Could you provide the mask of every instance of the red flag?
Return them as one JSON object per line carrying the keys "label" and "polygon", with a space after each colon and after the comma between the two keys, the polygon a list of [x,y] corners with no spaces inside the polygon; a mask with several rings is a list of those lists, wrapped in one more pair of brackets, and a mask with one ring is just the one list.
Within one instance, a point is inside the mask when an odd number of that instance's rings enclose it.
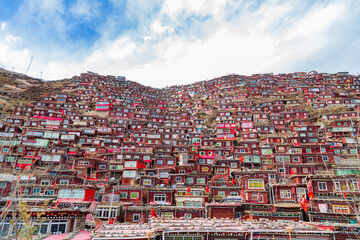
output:
{"label": "red flag", "polygon": [[308,193],[308,197],[311,199],[314,199],[314,196],[313,191],[309,191]]}
{"label": "red flag", "polygon": [[231,185],[235,185],[235,183],[236,183],[234,178],[233,178],[231,183],[233,184]]}
{"label": "red flag", "polygon": [[59,204],[59,199],[54,206],[55,209]]}
{"label": "red flag", "polygon": [[110,218],[108,224],[114,224],[115,219],[114,218]]}
{"label": "red flag", "polygon": [[291,193],[295,194],[296,190],[296,188],[294,187],[291,188]]}
{"label": "red flag", "polygon": [[240,156],[240,161],[242,164],[244,160],[244,156]]}
{"label": "red flag", "polygon": [[175,194],[177,194],[177,189],[175,187],[174,192],[175,190]]}
{"label": "red flag", "polygon": [[227,182],[227,186],[230,186],[230,183],[228,178]]}
{"label": "red flag", "polygon": [[305,193],[302,198],[300,200],[300,204],[302,209],[307,213],[308,209],[310,208],[309,203],[310,202],[306,199],[305,198]]}
{"label": "red flag", "polygon": [[56,187],[56,184],[55,182],[52,186],[55,190]]}
{"label": "red flag", "polygon": [[21,196],[23,193],[23,187],[21,187],[20,194]]}
{"label": "red flag", "polygon": [[290,171],[290,175],[294,175],[295,173],[291,168]]}
{"label": "red flag", "polygon": [[105,175],[105,180],[108,181],[109,181],[108,177],[106,176]]}
{"label": "red flag", "polygon": [[9,206],[11,204],[11,200],[8,200],[6,206]]}
{"label": "red flag", "polygon": [[209,186],[206,186],[206,192],[209,193]]}
{"label": "red flag", "polygon": [[190,193],[191,191],[189,186],[187,189],[187,193]]}
{"label": "red flag", "polygon": [[153,208],[151,208],[151,217],[159,218],[158,217],[158,216],[156,212],[155,212]]}
{"label": "red flag", "polygon": [[343,194],[345,199],[347,200],[347,194],[344,192]]}
{"label": "red flag", "polygon": [[311,180],[308,180],[307,183],[307,187],[309,192],[312,192],[313,191],[312,186]]}
{"label": "red flag", "polygon": [[138,198],[137,196],[135,200],[136,203],[135,204],[137,205],[139,199]]}

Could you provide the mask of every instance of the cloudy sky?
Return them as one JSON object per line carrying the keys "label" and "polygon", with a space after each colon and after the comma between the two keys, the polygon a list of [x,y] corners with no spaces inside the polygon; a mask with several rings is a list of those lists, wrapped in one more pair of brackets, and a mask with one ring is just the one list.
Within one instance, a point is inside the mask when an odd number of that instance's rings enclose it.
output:
{"label": "cloudy sky", "polygon": [[357,74],[360,70],[360,0],[321,1],[305,0],[277,1],[245,0],[241,1],[221,0],[165,0],[161,1],[141,0],[0,0],[0,67],[25,73],[33,56],[33,60],[27,74],[39,78],[42,71],[42,79],[58,79],[71,77],[87,71],[92,71],[100,74],[121,75],[138,82],[157,87],[179,84],[184,84],[209,79],[230,73],[247,74],[272,72],[277,73],[316,70],[320,72],[331,72],[346,71]]}

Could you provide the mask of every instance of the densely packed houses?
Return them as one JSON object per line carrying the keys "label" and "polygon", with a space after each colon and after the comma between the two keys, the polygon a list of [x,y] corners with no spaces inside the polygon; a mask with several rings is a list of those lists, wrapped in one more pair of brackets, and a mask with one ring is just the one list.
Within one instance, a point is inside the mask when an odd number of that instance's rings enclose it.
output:
{"label": "densely packed houses", "polygon": [[274,74],[256,74],[251,76],[229,75],[188,85],[167,87],[162,89],[151,88],[128,80],[124,77],[104,76],[89,72],[76,76],[58,94],[46,94],[35,104],[19,104],[3,107],[0,126],[0,211],[2,220],[0,235],[6,236],[20,228],[29,217],[37,227],[35,233],[67,233],[93,223],[109,225],[125,222],[129,223],[148,224],[152,217],[167,219],[224,219],[284,221],[303,221],[357,225],[359,220],[359,131],[360,77],[343,72],[329,74],[312,71],[308,73]]}

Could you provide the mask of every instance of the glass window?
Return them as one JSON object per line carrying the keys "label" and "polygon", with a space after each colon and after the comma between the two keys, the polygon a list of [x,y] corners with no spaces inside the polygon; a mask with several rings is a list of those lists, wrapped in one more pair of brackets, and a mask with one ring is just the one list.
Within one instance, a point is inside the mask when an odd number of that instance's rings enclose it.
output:
{"label": "glass window", "polygon": [[143,185],[151,185],[152,183],[151,179],[143,179]]}
{"label": "glass window", "polygon": [[204,184],[205,182],[205,178],[197,178],[197,184]]}
{"label": "glass window", "polygon": [[264,187],[264,180],[262,179],[249,179],[248,181],[248,185],[249,189],[263,189]]}
{"label": "glass window", "polygon": [[192,184],[194,181],[195,180],[191,177],[187,178],[186,179],[186,183],[188,184]]}
{"label": "glass window", "polygon": [[127,197],[127,192],[120,192],[120,198],[122,199],[126,199]]}
{"label": "glass window", "polygon": [[130,198],[133,199],[135,199],[139,197],[139,193],[137,192],[131,192],[130,194]]}
{"label": "glass window", "polygon": [[280,197],[283,198],[291,198],[291,191],[289,190],[280,190]]}
{"label": "glass window", "polygon": [[154,201],[157,202],[165,202],[166,200],[166,195],[164,194],[155,194],[154,197]]}
{"label": "glass window", "polygon": [[140,215],[138,214],[134,214],[133,217],[133,222],[139,222],[140,219]]}
{"label": "glass window", "polygon": [[318,182],[318,186],[319,190],[323,191],[327,190],[327,186],[326,182]]}
{"label": "glass window", "polygon": [[59,183],[61,185],[65,185],[69,184],[69,180],[61,179]]}
{"label": "glass window", "polygon": [[72,190],[72,194],[71,198],[78,199],[83,199],[85,195],[85,190],[83,189],[74,189]]}
{"label": "glass window", "polygon": [[39,194],[41,192],[41,188],[34,188],[33,190],[33,194]]}

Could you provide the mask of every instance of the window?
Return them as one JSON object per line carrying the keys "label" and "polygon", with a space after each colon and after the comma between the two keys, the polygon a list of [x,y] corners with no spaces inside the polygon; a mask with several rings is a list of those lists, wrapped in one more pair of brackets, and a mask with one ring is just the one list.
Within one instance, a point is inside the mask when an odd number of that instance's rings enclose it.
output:
{"label": "window", "polygon": [[120,192],[120,198],[122,199],[126,199],[127,197],[127,192]]}
{"label": "window", "polygon": [[139,193],[137,192],[131,192],[130,195],[130,199],[135,199],[139,197]]}
{"label": "window", "polygon": [[248,185],[249,189],[263,189],[264,187],[264,180],[262,179],[249,179],[248,181]]}
{"label": "window", "polygon": [[69,180],[65,180],[64,179],[60,180],[59,184],[62,185],[68,185],[69,184]]}
{"label": "window", "polygon": [[168,172],[160,172],[159,176],[160,174],[160,178],[168,178],[169,174]]}
{"label": "window", "polygon": [[197,178],[197,184],[205,184],[205,178]]}
{"label": "window", "polygon": [[216,195],[223,197],[225,197],[225,191],[218,191],[218,194]]}
{"label": "window", "polygon": [[143,179],[143,185],[151,185],[152,183],[151,179]]}
{"label": "window", "polygon": [[202,171],[205,172],[209,171],[208,170],[208,167],[202,167]]}
{"label": "window", "polygon": [[349,190],[352,192],[357,192],[359,191],[359,187],[358,182],[357,180],[350,179],[348,180]]}
{"label": "window", "polygon": [[157,160],[157,165],[162,165],[163,164],[163,160]]}
{"label": "window", "polygon": [[41,188],[34,188],[33,190],[33,194],[39,194],[41,192]]}
{"label": "window", "polygon": [[43,180],[45,179],[41,180],[40,186],[41,185],[49,185],[50,181],[48,180]]}
{"label": "window", "polygon": [[320,191],[326,191],[327,190],[327,186],[326,182],[318,182],[318,187]]}
{"label": "window", "polygon": [[349,206],[341,205],[333,205],[333,212],[336,213],[346,214],[350,213],[349,210]]}
{"label": "window", "polygon": [[217,170],[217,174],[225,174],[225,169],[223,168],[218,168]]}
{"label": "window", "polygon": [[134,214],[133,217],[133,222],[139,222],[140,218],[140,214]]}
{"label": "window", "polygon": [[170,219],[174,218],[173,212],[162,212],[161,215],[161,217],[165,218]]}
{"label": "window", "polygon": [[54,190],[46,190],[45,193],[45,195],[54,195]]}
{"label": "window", "polygon": [[167,163],[169,165],[173,165],[174,164],[174,160],[168,160]]}
{"label": "window", "polygon": [[71,198],[78,199],[83,199],[85,196],[85,190],[83,189],[73,189],[72,191]]}
{"label": "window", "polygon": [[194,180],[191,176],[190,178],[186,178],[186,183],[189,184],[193,184]]}
{"label": "window", "polygon": [[346,185],[346,180],[336,180],[334,181],[335,183],[335,190],[339,192],[344,192],[348,191],[347,184]]}
{"label": "window", "polygon": [[311,148],[306,148],[306,153],[311,153]]}
{"label": "window", "polygon": [[154,197],[154,201],[157,202],[166,202],[166,195],[164,194],[155,194]]}
{"label": "window", "polygon": [[184,213],[184,218],[187,219],[191,219],[192,218],[192,214],[190,214],[186,213],[185,215]]}
{"label": "window", "polygon": [[126,161],[125,163],[125,167],[128,168],[135,168],[137,164],[137,162],[135,161]]}
{"label": "window", "polygon": [[283,168],[279,168],[279,173],[284,173],[285,171],[285,169]]}
{"label": "window", "polygon": [[123,177],[134,178],[136,177],[136,171],[124,171],[123,173]]}
{"label": "window", "polygon": [[0,182],[0,189],[2,189],[6,188],[7,184],[6,182]]}
{"label": "window", "polygon": [[325,163],[325,161],[329,161],[329,157],[327,156],[322,156],[322,159]]}
{"label": "window", "polygon": [[237,163],[235,162],[231,162],[230,164],[231,168],[237,168]]}
{"label": "window", "polygon": [[313,157],[309,157],[307,158],[308,162],[313,162]]}
{"label": "window", "polygon": [[182,178],[180,177],[176,177],[175,180],[177,182],[181,182],[182,180]]}
{"label": "window", "polygon": [[296,189],[297,197],[298,202],[306,192],[306,188],[298,188]]}
{"label": "window", "polygon": [[283,198],[291,198],[291,191],[289,190],[280,190],[280,197]]}

